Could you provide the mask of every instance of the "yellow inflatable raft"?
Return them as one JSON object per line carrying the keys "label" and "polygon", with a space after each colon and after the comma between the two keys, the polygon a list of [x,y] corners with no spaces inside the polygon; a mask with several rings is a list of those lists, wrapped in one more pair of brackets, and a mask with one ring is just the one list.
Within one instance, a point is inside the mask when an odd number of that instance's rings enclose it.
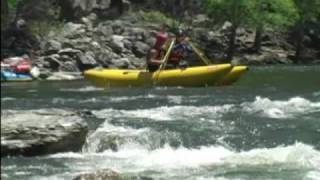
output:
{"label": "yellow inflatable raft", "polygon": [[[183,86],[187,87],[206,86],[222,85],[224,81],[228,82],[233,82],[233,79],[237,79],[246,69],[240,68],[236,68],[235,71],[233,66],[229,64],[218,64],[220,65],[215,65],[192,67],[184,69],[164,70],[151,73],[144,70],[131,70],[109,69],[93,69],[85,71],[84,73],[84,77],[92,82],[97,86],[102,87],[119,87],[142,86],[150,86],[154,85],[161,86]],[[232,81],[228,79],[232,79]]]}
{"label": "yellow inflatable raft", "polygon": [[249,69],[247,66],[236,66],[232,68],[230,72],[227,73],[227,74],[217,81],[216,85],[230,85],[236,82],[242,75],[246,73]]}

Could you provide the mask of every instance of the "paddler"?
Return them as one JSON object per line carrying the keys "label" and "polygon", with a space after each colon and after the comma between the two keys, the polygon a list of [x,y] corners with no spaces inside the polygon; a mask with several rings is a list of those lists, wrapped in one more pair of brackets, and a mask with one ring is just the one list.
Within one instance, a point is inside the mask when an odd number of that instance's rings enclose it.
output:
{"label": "paddler", "polygon": [[167,32],[168,26],[164,24],[163,23],[161,31],[157,34],[156,38],[156,42],[155,44],[150,50],[148,54],[146,59],[147,61],[147,68],[149,71],[150,72],[154,72],[158,70],[160,66],[163,62],[163,58],[165,54],[165,45],[169,38],[169,36]]}
{"label": "paddler", "polygon": [[191,53],[192,51],[192,47],[188,44],[189,38],[187,35],[187,32],[181,29],[180,29],[175,33],[176,37],[176,43],[169,57],[168,61],[167,68],[180,68],[184,66],[182,65],[181,64],[181,60]]}

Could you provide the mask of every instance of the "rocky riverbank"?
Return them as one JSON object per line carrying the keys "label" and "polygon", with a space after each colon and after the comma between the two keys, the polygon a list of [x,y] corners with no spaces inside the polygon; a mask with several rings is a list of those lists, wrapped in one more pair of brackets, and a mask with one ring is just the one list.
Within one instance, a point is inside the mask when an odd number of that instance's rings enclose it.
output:
{"label": "rocky riverbank", "polygon": [[[2,57],[6,57],[25,53],[29,54],[32,58],[34,65],[40,68],[40,79],[58,79],[61,72],[81,74],[85,70],[96,67],[134,69],[143,67],[145,63],[145,57],[148,51],[155,41],[155,36],[162,22],[150,19],[145,20],[141,11],[131,11],[124,13],[122,12],[130,10],[130,4],[126,0],[118,14],[112,14],[114,11],[112,4],[105,4],[103,11],[109,12],[109,14],[102,13],[93,7],[89,6],[81,10],[74,7],[75,14],[71,15],[63,11],[70,21],[58,25],[60,26],[51,29],[42,37],[33,37],[31,32],[27,29],[28,22],[17,21],[17,27],[21,26],[19,36],[13,32],[3,36],[4,38],[1,43]],[[236,53],[234,58],[231,62],[234,64],[255,65],[278,64],[293,64],[294,54],[294,44],[291,40],[290,35],[283,33],[276,33],[271,30],[265,30],[262,39],[262,49],[258,52],[253,50],[255,35],[255,30],[243,29],[238,29],[236,43]],[[190,37],[201,47],[214,63],[219,63],[226,62],[225,58],[225,54],[228,44],[228,29],[231,24],[227,22],[222,26],[209,26],[210,22],[209,18],[202,14],[198,14],[192,18],[192,21],[189,26],[190,32]],[[306,35],[305,39],[307,39],[305,51],[305,57],[302,63],[307,64],[320,64],[320,51],[316,47],[320,38],[311,30]],[[61,79],[74,79],[74,77],[63,78]]]}

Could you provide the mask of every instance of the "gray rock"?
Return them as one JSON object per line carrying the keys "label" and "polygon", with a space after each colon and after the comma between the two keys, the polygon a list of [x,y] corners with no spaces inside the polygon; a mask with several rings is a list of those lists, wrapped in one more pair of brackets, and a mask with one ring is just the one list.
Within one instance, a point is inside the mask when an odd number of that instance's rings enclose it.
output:
{"label": "gray rock", "polygon": [[95,32],[101,34],[99,35],[107,36],[107,37],[112,35],[113,34],[113,30],[111,26],[109,25],[105,25],[101,23],[100,23],[96,29],[95,28]]}
{"label": "gray rock", "polygon": [[48,68],[49,68],[55,71],[57,71],[62,64],[62,62],[60,60],[60,55],[56,54],[55,54],[48,56],[44,57],[44,61],[49,63],[48,64],[44,64],[45,66],[43,67]]}
{"label": "gray rock", "polygon": [[146,38],[145,43],[149,45],[150,47],[154,46],[155,42],[156,42],[156,38],[153,36],[148,36],[148,38]]}
{"label": "gray rock", "polygon": [[81,71],[82,71],[98,66],[98,64],[96,60],[95,59],[95,54],[93,52],[89,51],[84,54],[81,54],[80,57],[78,61],[78,65]]}
{"label": "gray rock", "polygon": [[76,56],[77,56],[77,55],[82,53],[80,50],[76,49],[68,48],[64,48],[66,49],[62,49],[57,53],[60,55],[61,55]]}
{"label": "gray rock", "polygon": [[114,33],[115,34],[119,35],[123,34],[125,30],[124,27],[126,27],[126,24],[123,24],[125,23],[119,20],[117,20],[117,22],[116,20],[112,26],[112,29]]}
{"label": "gray rock", "polygon": [[66,62],[65,62],[60,66],[59,70],[65,72],[78,72],[80,71],[76,62],[74,61],[68,61]]}
{"label": "gray rock", "polygon": [[85,53],[84,56],[81,56],[80,61],[81,64],[84,65],[90,65],[95,66],[97,63],[94,57],[95,57],[95,54],[93,52],[89,51]]}
{"label": "gray rock", "polygon": [[124,46],[124,41],[123,43],[124,38],[123,36],[115,35],[113,35],[112,37],[111,35],[110,46],[115,52],[119,53],[123,52],[125,47]]}
{"label": "gray rock", "polygon": [[43,52],[47,55],[54,54],[58,52],[62,47],[62,46],[61,42],[60,42],[56,40],[52,39],[48,41],[47,41],[44,46],[44,51],[46,52]]}
{"label": "gray rock", "polygon": [[141,58],[146,56],[150,48],[151,47],[147,45],[147,44],[140,41],[136,41],[138,42],[135,42],[132,48],[133,53],[138,57]]}
{"label": "gray rock", "polygon": [[85,31],[86,26],[83,24],[77,24],[69,22],[70,23],[65,24],[63,28],[61,34],[60,32],[60,36],[62,36],[66,38],[74,39],[76,38],[80,38],[85,35],[86,29]]}
{"label": "gray rock", "polygon": [[104,170],[100,170],[93,173],[88,173],[82,174],[74,178],[73,180],[120,180],[120,175],[116,172],[109,169],[102,169]]}
{"label": "gray rock", "polygon": [[132,50],[133,46],[133,44],[130,40],[126,39],[122,42],[124,43],[124,47],[129,50]]}
{"label": "gray rock", "polygon": [[1,111],[1,156],[16,155],[32,156],[63,152],[80,150],[85,141],[88,130],[86,121],[72,112],[58,109],[42,109],[40,110],[16,111],[11,111],[7,110]]}
{"label": "gray rock", "polygon": [[125,68],[125,69],[129,68],[130,64],[130,62],[128,58],[121,58],[119,59],[112,59],[111,62],[112,64],[111,65],[112,67],[121,68]]}

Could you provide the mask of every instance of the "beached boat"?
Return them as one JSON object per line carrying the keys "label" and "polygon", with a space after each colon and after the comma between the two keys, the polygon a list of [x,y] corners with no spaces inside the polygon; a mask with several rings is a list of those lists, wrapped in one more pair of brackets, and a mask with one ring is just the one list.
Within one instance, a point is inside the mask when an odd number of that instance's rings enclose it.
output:
{"label": "beached boat", "polygon": [[31,74],[21,73],[15,73],[17,72],[3,70],[2,72],[1,70],[1,82],[15,82],[28,81],[32,81],[33,79],[32,75]]}

